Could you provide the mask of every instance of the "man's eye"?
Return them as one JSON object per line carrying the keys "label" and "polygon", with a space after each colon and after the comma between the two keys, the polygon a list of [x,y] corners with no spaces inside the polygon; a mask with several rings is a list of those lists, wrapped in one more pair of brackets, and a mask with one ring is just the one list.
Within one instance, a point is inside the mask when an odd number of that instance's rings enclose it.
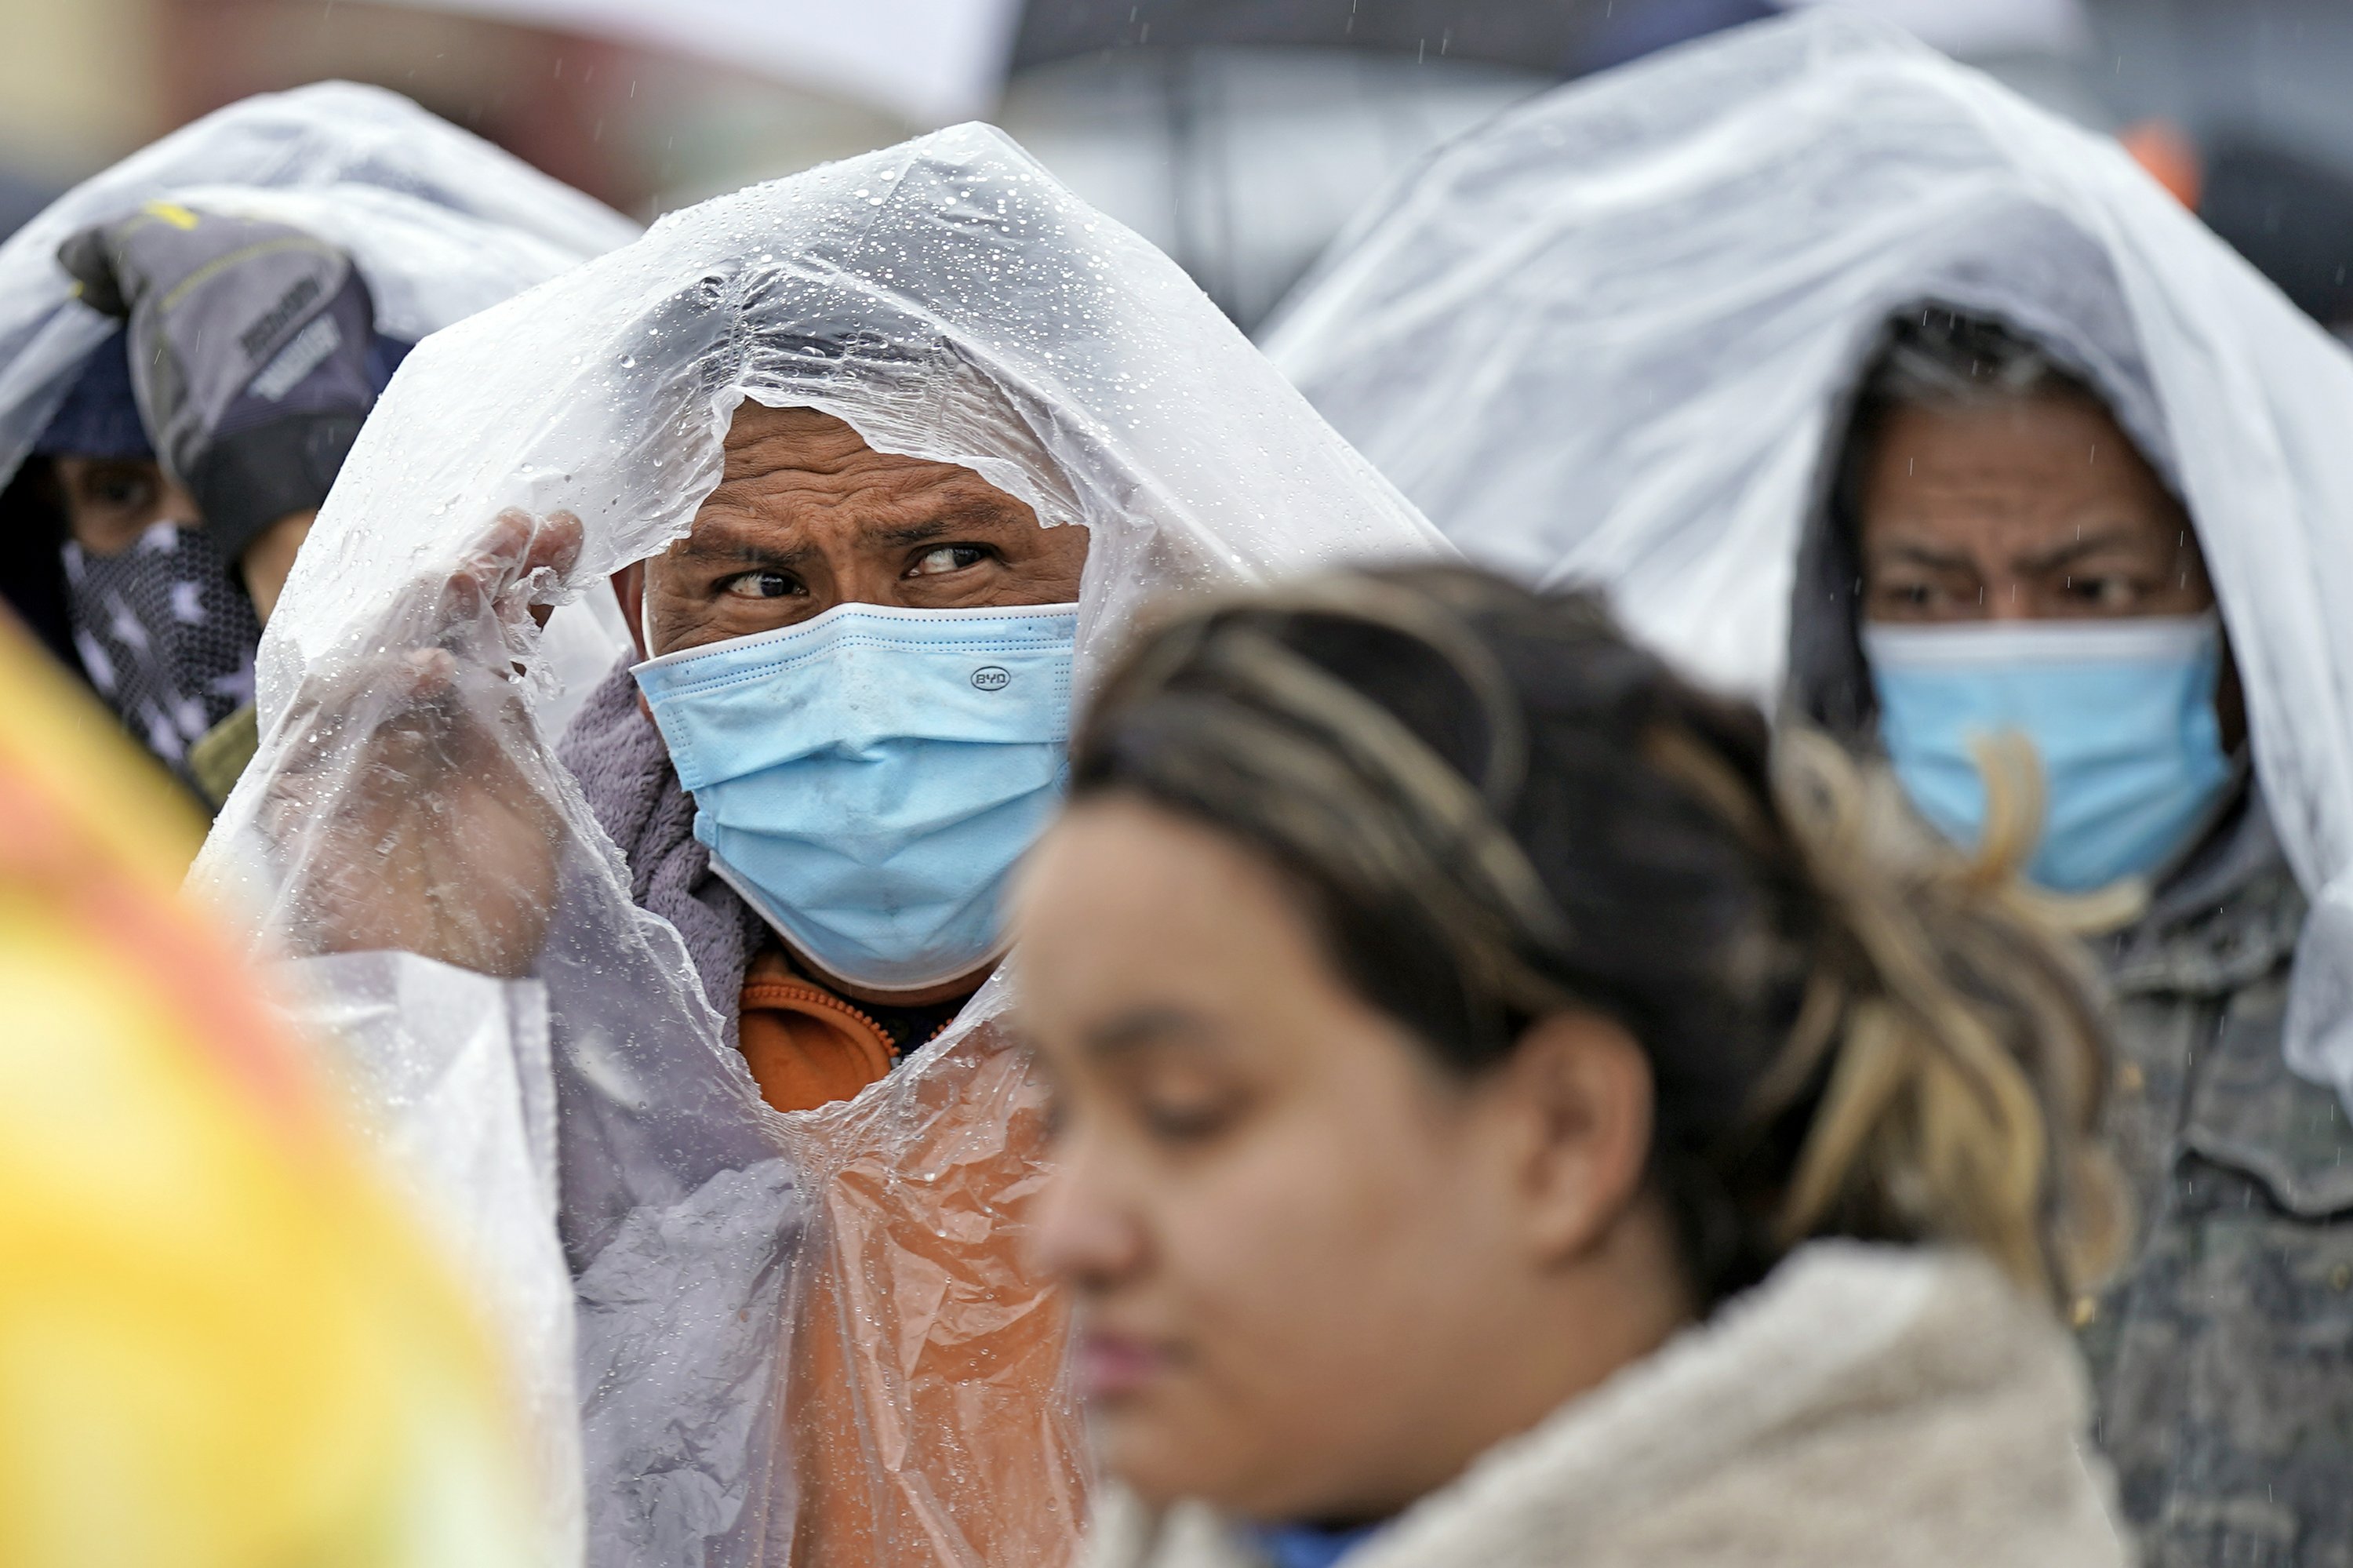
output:
{"label": "man's eye", "polygon": [[729,596],[756,599],[771,599],[789,596],[800,590],[797,582],[788,574],[772,571],[745,572],[726,579],[722,590]]}
{"label": "man's eye", "polygon": [[979,546],[963,545],[942,546],[926,551],[911,567],[906,575],[912,577],[943,574],[969,567],[986,558],[987,551]]}

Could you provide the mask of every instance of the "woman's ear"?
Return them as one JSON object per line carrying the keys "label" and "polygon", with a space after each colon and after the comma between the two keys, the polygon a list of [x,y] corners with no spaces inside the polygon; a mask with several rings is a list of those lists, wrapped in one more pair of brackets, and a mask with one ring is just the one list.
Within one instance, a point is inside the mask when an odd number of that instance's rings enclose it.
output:
{"label": "woman's ear", "polygon": [[1547,1266],[1577,1261],[1608,1243],[1620,1221],[1641,1196],[1653,1127],[1653,1079],[1647,1056],[1625,1028],[1597,1013],[1568,1012],[1549,1015],[1527,1028],[1491,1086],[1513,1129],[1504,1142],[1515,1167],[1506,1174],[1518,1192],[1524,1242]]}

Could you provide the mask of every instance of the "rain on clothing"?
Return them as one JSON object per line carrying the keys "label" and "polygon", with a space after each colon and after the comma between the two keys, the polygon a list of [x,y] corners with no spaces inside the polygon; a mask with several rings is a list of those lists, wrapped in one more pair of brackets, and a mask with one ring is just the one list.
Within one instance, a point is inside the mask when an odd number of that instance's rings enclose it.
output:
{"label": "rain on clothing", "polygon": [[[589,1552],[597,1563],[1041,1563],[1068,1557],[1082,1502],[1080,1440],[1060,1378],[1064,1307],[1018,1260],[1021,1209],[1037,1185],[1040,1096],[999,1029],[1005,987],[991,980],[947,1033],[850,1102],[786,1117],[766,1109],[729,1037],[735,991],[689,955],[725,938],[734,906],[626,862],[552,750],[534,673],[540,648],[522,599],[604,592],[607,575],[681,537],[720,475],[723,429],[739,401],[813,408],[848,421],[873,448],[969,467],[1053,524],[1089,529],[1076,662],[1082,689],[1148,595],[1245,584],[1336,561],[1442,551],[1444,546],[1158,252],[1073,199],[998,132],[967,126],[706,203],[660,221],[642,240],[421,344],[364,430],[265,637],[259,667],[263,748],[216,823],[198,875],[250,911],[266,950],[308,951],[323,915],[364,895],[368,870],[341,825],[400,790],[443,789],[454,804],[482,780],[531,809],[557,848],[549,934],[527,978],[497,980],[401,953],[343,953],[302,960],[320,1012],[343,1017],[364,1077],[481,1052],[502,1075],[501,1091],[430,1122],[380,1095],[423,1171],[497,1167],[547,1178],[470,1204],[480,1258],[556,1258],[572,1322],[533,1321],[538,1344],[577,1332]],[[450,588],[504,507],[576,515],[585,539],[575,562],[512,587]],[[385,659],[454,671],[430,704],[412,705]],[[470,917],[496,892],[452,883],[439,906]],[[508,1279],[510,1300],[552,1300],[544,1274]],[[422,771],[385,775],[395,751]]]}
{"label": "rain on clothing", "polygon": [[[1344,1557],[1343,1568],[2121,1568],[2126,1560],[2105,1507],[2105,1485],[2076,1450],[2085,1404],[2082,1373],[2045,1306],[2024,1298],[1984,1259],[1957,1252],[1822,1241],[1798,1250],[1757,1287],[1478,1459],[1458,1479],[1419,1501]],[[1116,1492],[1090,1546],[1088,1568],[1266,1568],[1244,1533],[1190,1503],[1155,1519]]]}
{"label": "rain on clothing", "polygon": [[1274,333],[1271,351],[1324,411],[1473,558],[1536,580],[1604,582],[1632,626],[1703,673],[1858,736],[1872,725],[1855,627],[1854,567],[1827,505],[1856,383],[1894,313],[1928,304],[1995,317],[2037,341],[2095,387],[2195,520],[2247,700],[2253,779],[2234,813],[2158,890],[2149,914],[2109,952],[2123,1040],[2109,1122],[2141,1205],[2139,1257],[2087,1312],[2100,1436],[2149,1563],[2341,1563],[2353,1548],[2353,1129],[2339,1102],[2353,1092],[2353,361],[2114,147],[1880,27],[1821,14],[1698,45],[1539,101],[1441,152],[1330,258]]}
{"label": "rain on clothing", "polygon": [[365,1568],[522,1568],[533,1560],[519,1446],[480,1330],[412,1229],[366,1172],[355,1144],[227,945],[176,893],[201,825],[187,803],[71,682],[0,612],[0,990],[10,1010],[0,1043],[0,1557],[14,1568],[234,1568],[301,1563]]}
{"label": "rain on clothing", "polygon": [[[57,252],[69,237],[158,202],[289,226],[351,257],[365,284],[379,340],[406,344],[633,238],[637,228],[617,214],[392,92],[331,81],[239,101],[186,126],[76,186],[0,245],[0,483],[16,474],[101,347],[119,344],[123,323],[82,302]],[[575,696],[601,673],[614,654],[617,624],[575,609],[551,635]],[[193,727],[160,709],[153,715],[115,702],[142,739],[163,726],[170,761],[222,717],[207,711]],[[37,585],[9,582],[7,597],[22,604]]]}

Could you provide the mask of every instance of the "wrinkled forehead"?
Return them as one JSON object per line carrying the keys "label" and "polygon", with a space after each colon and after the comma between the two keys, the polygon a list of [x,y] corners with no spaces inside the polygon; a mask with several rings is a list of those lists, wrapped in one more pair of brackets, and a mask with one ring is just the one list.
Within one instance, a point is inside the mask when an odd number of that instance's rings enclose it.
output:
{"label": "wrinkled forehead", "polygon": [[734,409],[724,429],[723,480],[697,512],[697,533],[770,514],[846,510],[855,520],[888,525],[895,514],[911,514],[943,522],[967,520],[976,524],[1036,526],[1036,511],[967,463],[880,449],[847,418],[807,406],[773,407],[748,399]]}
{"label": "wrinkled forehead", "polygon": [[748,398],[737,406],[725,423],[723,443],[727,480],[786,465],[819,467],[851,461],[856,454],[872,450],[856,428],[839,417],[806,405],[772,406]]}
{"label": "wrinkled forehead", "polygon": [[877,344],[872,332],[828,335],[822,345],[799,331],[754,334],[755,348],[738,366],[731,394],[740,398],[723,421],[723,491],[763,480],[850,489],[852,481],[943,491],[939,504],[975,503],[985,498],[1038,523],[1086,523],[1081,485],[1048,447],[1056,416],[935,332],[910,332],[902,341]]}

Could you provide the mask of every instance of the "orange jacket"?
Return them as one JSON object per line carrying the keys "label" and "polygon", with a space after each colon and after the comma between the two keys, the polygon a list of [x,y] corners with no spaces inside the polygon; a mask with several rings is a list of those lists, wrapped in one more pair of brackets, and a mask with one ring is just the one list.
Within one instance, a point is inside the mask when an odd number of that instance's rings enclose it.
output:
{"label": "orange jacket", "polygon": [[740,997],[738,1044],[764,1098],[774,1109],[788,1112],[812,1110],[851,1097],[886,1075],[899,1056],[879,1024],[857,1005],[794,973],[780,948],[765,948],[751,962]]}
{"label": "orange jacket", "polygon": [[754,960],[742,991],[738,1040],[764,1097],[777,1110],[796,1111],[797,1154],[823,1215],[801,1260],[792,1314],[785,1418],[796,1483],[791,1563],[814,1568],[970,1568],[1000,1563],[1055,1568],[1073,1558],[1084,1511],[1084,1466],[1073,1401],[1063,1376],[1070,1319],[1063,1297],[1027,1266],[1021,1248],[1022,1213],[1037,1184],[1043,1148],[1043,1100],[1023,1057],[986,1023],[946,1046],[917,1074],[890,1077],[896,1054],[880,1025],[860,1008],[796,974],[773,947]]}

